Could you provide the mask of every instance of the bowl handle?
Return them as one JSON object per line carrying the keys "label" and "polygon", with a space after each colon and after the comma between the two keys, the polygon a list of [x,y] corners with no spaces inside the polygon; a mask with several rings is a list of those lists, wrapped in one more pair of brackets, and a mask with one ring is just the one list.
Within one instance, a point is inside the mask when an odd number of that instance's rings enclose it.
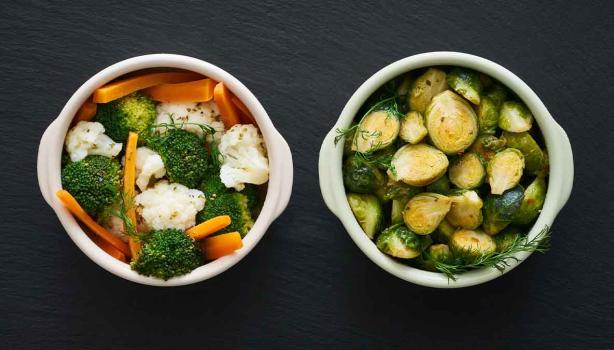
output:
{"label": "bowl handle", "polygon": [[563,166],[563,179],[559,194],[559,198],[557,210],[557,214],[560,212],[570,197],[573,185],[574,171],[573,155],[569,137],[561,126],[557,124],[561,137],[562,142],[560,148],[561,159],[559,161]]}
{"label": "bowl handle", "polygon": [[51,148],[50,146],[53,141],[59,137],[57,126],[58,122],[56,118],[48,127],[43,134],[39,145],[37,161],[37,174],[40,190],[46,202],[51,206],[53,206],[49,188],[50,187],[48,176],[49,168],[48,164],[50,160],[49,153]]}
{"label": "bowl handle", "polygon": [[281,215],[288,205],[291,195],[293,184],[293,163],[292,154],[289,145],[281,135],[282,134],[277,133],[274,150],[278,153],[276,158],[280,159],[281,169],[279,176],[280,180],[280,184],[278,190],[280,196],[275,208],[274,215],[275,219]]}
{"label": "bowl handle", "polygon": [[333,128],[326,136],[322,144],[319,155],[319,162],[318,166],[319,170],[319,179],[322,196],[326,205],[333,214],[339,218],[337,201],[335,199],[335,189],[333,183],[334,176],[331,164],[333,164],[333,158],[335,157],[336,147],[334,140],[337,134],[336,132],[336,128]]}

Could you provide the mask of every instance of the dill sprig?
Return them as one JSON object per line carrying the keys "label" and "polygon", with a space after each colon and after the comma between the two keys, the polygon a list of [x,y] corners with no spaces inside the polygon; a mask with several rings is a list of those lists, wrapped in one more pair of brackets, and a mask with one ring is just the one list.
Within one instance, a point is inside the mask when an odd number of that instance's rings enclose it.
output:
{"label": "dill sprig", "polygon": [[502,272],[514,262],[521,261],[514,255],[520,252],[535,252],[544,253],[548,251],[550,247],[551,230],[546,225],[535,237],[529,240],[527,236],[518,235],[503,251],[487,254],[482,254],[475,258],[463,259],[462,256],[475,256],[475,251],[469,251],[460,254],[461,258],[459,261],[452,263],[446,263],[438,261],[434,258],[434,266],[436,270],[444,274],[450,279],[455,281],[458,274],[471,270],[481,268],[495,268]]}
{"label": "dill sprig", "polygon": [[208,125],[204,124],[188,122],[178,122],[173,118],[173,114],[169,114],[170,123],[161,123],[155,124],[150,127],[151,132],[154,133],[160,128],[165,128],[166,131],[176,129],[183,129],[184,126],[195,126],[201,129],[203,133],[203,137],[207,135],[213,135],[217,132],[214,128]]}
{"label": "dill sprig", "polygon": [[110,219],[110,217],[117,217],[122,220],[124,228],[124,234],[130,237],[140,239],[146,235],[143,233],[139,233],[136,226],[132,221],[128,214],[129,209],[134,207],[134,196],[128,196],[126,193],[122,192],[121,197],[118,201],[116,206],[112,206],[107,208],[99,217],[99,221],[104,222]]}

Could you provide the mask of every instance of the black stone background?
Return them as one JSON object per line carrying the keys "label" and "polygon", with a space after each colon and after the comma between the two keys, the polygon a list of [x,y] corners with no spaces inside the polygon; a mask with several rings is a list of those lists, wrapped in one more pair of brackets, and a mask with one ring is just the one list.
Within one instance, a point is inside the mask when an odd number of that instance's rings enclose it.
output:
{"label": "black stone background", "polygon": [[[191,2],[145,1],[79,2],[3,1],[0,7],[0,59],[1,169],[0,340],[4,349],[165,348],[213,349],[234,348],[290,349],[296,348],[539,349],[614,349],[613,205],[612,106],[614,99],[612,57],[614,53],[614,3],[605,1],[546,1],[380,2],[330,1],[277,2],[268,0]],[[553,250],[545,256],[533,256],[513,272],[487,284],[461,290],[438,290],[415,286],[387,274],[368,260],[349,238],[340,223],[326,208],[319,193],[317,166],[319,145],[353,91],[370,75],[388,63],[410,55],[437,50],[454,50],[481,55],[507,67],[530,85],[569,134],[575,154],[576,175],[573,196],[554,224]],[[293,197],[285,214],[273,225],[255,250],[235,267],[212,280],[182,288],[151,288],[124,281],[99,268],[74,246],[39,193],[36,177],[36,154],[40,136],[79,85],[106,66],[131,56],[161,52],[185,54],[216,63],[244,82],[260,100],[293,150],[295,173]]]}

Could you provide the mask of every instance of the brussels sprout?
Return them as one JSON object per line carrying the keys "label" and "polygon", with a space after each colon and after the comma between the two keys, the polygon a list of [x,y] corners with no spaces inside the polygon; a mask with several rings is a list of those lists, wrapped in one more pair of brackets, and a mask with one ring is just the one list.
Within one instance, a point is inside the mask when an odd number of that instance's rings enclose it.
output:
{"label": "brussels sprout", "polygon": [[366,235],[372,240],[378,230],[383,217],[382,207],[378,199],[374,195],[364,194],[348,193],[347,197],[349,205],[353,213]]}
{"label": "brussels sprout", "polygon": [[545,166],[546,160],[545,154],[538,144],[528,132],[514,133],[503,131],[501,138],[506,141],[507,146],[517,149],[522,153],[525,159],[525,167],[526,171],[535,174],[542,170]]}
{"label": "brussels sprout", "polygon": [[455,67],[447,74],[447,82],[450,87],[459,94],[471,102],[476,105],[480,105],[480,97],[483,87],[480,79],[480,75],[476,72],[468,69]]}
{"label": "brussels sprout", "polygon": [[436,242],[448,244],[449,240],[452,235],[456,230],[456,228],[449,223],[446,219],[444,219],[437,228],[435,232],[432,235]]}
{"label": "brussels sprout", "polygon": [[499,253],[506,251],[511,246],[515,243],[516,240],[520,239],[522,232],[518,228],[512,227],[508,227],[494,237],[496,245],[496,251]]}
{"label": "brussels sprout", "polygon": [[346,156],[350,155],[353,151],[352,152],[352,147],[355,133],[357,128],[355,124],[350,127],[344,137],[344,142],[343,155]]}
{"label": "brussels sprout", "polygon": [[451,207],[445,218],[452,226],[468,229],[475,229],[481,225],[483,220],[482,211],[483,203],[476,191],[464,191],[461,193],[449,196],[452,202]]}
{"label": "brussels sprout", "polygon": [[450,181],[447,176],[443,175],[438,179],[434,182],[430,184],[426,187],[426,192],[432,192],[446,195],[450,190]]}
{"label": "brussels sprout", "polygon": [[402,140],[411,144],[416,144],[420,142],[428,133],[426,128],[424,125],[424,119],[421,113],[414,111],[412,111],[407,113],[401,122],[399,136]]}
{"label": "brussels sprout", "polygon": [[412,186],[425,186],[435,181],[446,172],[448,165],[448,160],[445,154],[435,148],[425,144],[411,145],[408,144],[400,148],[395,154],[391,162],[391,168],[387,174],[396,181],[400,180]]}
{"label": "brussels sprout", "polygon": [[495,134],[498,126],[499,112],[499,107],[493,100],[493,99],[487,96],[483,96],[478,107],[477,112],[479,128],[479,132],[482,134]]}
{"label": "brussels sprout", "polygon": [[403,212],[406,205],[409,199],[409,197],[399,197],[401,198],[394,199],[392,200],[391,213],[391,222],[392,224],[396,224],[403,223]]}
{"label": "brussels sprout", "polygon": [[410,199],[406,205],[403,215],[404,221],[408,228],[414,232],[423,235],[432,233],[442,221],[450,209],[451,205],[451,200],[446,196],[435,193],[421,193]]}
{"label": "brussels sprout", "polygon": [[470,260],[476,259],[483,255],[493,254],[496,250],[496,244],[492,237],[491,237],[482,231],[476,230],[460,229],[454,233],[450,239],[449,245],[452,252],[457,256]]}
{"label": "brussels sprout", "polygon": [[506,144],[504,140],[500,139],[495,136],[491,135],[484,134],[477,137],[476,141],[474,142],[470,148],[470,151],[476,153],[482,157],[486,161],[490,160],[496,153],[504,149]]}
{"label": "brussels sprout", "polygon": [[365,161],[364,159],[357,155],[352,155],[346,159],[343,168],[343,176],[344,184],[348,191],[360,193],[372,193],[377,189],[385,185],[386,181],[386,176],[375,166]]}
{"label": "brussels sprout", "polygon": [[384,148],[392,144],[396,139],[398,135],[400,127],[400,121],[391,111],[385,110],[376,110],[367,114],[359,123],[354,136],[352,150],[363,153],[370,153]]}
{"label": "brussels sprout", "polygon": [[524,166],[524,157],[520,151],[514,148],[508,148],[496,154],[488,163],[487,169],[488,179],[492,194],[501,194],[505,191],[517,185],[522,177]]}
{"label": "brussels sprout", "polygon": [[448,90],[441,93],[433,98],[425,113],[426,125],[430,139],[433,145],[448,155],[452,155],[463,151],[473,143],[478,135],[478,126],[477,117],[472,107],[461,97],[453,92]]}
{"label": "brussels sprout", "polygon": [[524,196],[519,209],[514,216],[513,223],[520,225],[527,225],[534,221],[538,216],[545,202],[546,190],[546,181],[542,178],[538,177],[525,189]]}
{"label": "brussels sprout", "polygon": [[448,173],[450,181],[456,186],[462,189],[473,189],[479,187],[482,183],[486,174],[481,157],[476,153],[466,153],[455,161],[449,168],[449,172]]}
{"label": "brussels sprout", "polygon": [[521,186],[517,186],[499,195],[495,195],[491,194],[486,197],[483,210],[483,224],[482,226],[485,232],[490,235],[495,235],[510,224],[520,207],[524,196],[524,192]]}
{"label": "brussels sprout", "polygon": [[483,95],[487,97],[493,101],[498,109],[501,107],[502,103],[506,100],[507,96],[507,90],[503,87],[500,85],[493,85],[492,87],[487,90]]}
{"label": "brussels sprout", "polygon": [[522,103],[514,101],[507,101],[502,104],[499,115],[499,120],[498,124],[501,129],[511,132],[523,132],[531,129],[533,120],[533,116],[527,107]]}
{"label": "brussels sprout", "polygon": [[376,240],[376,246],[383,252],[394,257],[404,259],[411,259],[419,256],[429,243],[427,239],[419,236],[402,224],[397,224],[383,230]]}
{"label": "brussels sprout", "polygon": [[447,88],[446,77],[446,73],[439,69],[433,68],[429,68],[426,72],[416,79],[412,85],[411,89],[408,96],[408,103],[410,110],[417,111],[423,114],[434,96],[446,90]]}
{"label": "brussels sprout", "polygon": [[406,75],[398,86],[396,92],[398,96],[406,96],[411,88],[412,82],[411,77],[410,75]]}
{"label": "brussels sprout", "polygon": [[450,249],[448,245],[444,244],[434,244],[429,246],[423,255],[420,261],[420,266],[424,269],[430,271],[437,271],[435,267],[437,262],[449,264],[453,261],[453,256]]}
{"label": "brussels sprout", "polygon": [[384,203],[392,199],[405,198],[403,197],[410,198],[422,191],[422,189],[420,188],[408,185],[402,182],[393,182],[388,182],[383,198]]}

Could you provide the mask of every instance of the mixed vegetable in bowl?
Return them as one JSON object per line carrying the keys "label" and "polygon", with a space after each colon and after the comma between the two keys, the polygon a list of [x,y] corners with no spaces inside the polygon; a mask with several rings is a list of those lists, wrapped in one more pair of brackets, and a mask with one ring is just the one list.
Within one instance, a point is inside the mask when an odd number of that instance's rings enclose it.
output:
{"label": "mixed vegetable in bowl", "polygon": [[142,71],[127,77],[122,77],[96,90],[90,99],[80,108],[65,138],[61,178],[63,189],[57,192],[58,198],[83,225],[85,232],[103,250],[118,260],[128,263],[136,273],[166,280],[170,278],[186,274],[207,262],[231,253],[242,247],[242,239],[250,230],[260,210],[269,175],[269,166],[265,144],[254,118],[244,104],[221,83],[188,71]]}
{"label": "mixed vegetable in bowl", "polygon": [[514,93],[489,76],[462,67],[431,67],[410,72],[385,84],[366,101],[351,126],[338,132],[335,143],[344,140],[343,180],[350,208],[365,233],[382,252],[414,267],[443,274],[454,280],[457,274],[477,268],[494,267],[502,271],[516,258],[516,253],[523,251],[546,251],[549,243],[549,227],[544,227],[533,239],[527,236],[544,205],[548,178],[548,158],[541,133],[530,111]]}

